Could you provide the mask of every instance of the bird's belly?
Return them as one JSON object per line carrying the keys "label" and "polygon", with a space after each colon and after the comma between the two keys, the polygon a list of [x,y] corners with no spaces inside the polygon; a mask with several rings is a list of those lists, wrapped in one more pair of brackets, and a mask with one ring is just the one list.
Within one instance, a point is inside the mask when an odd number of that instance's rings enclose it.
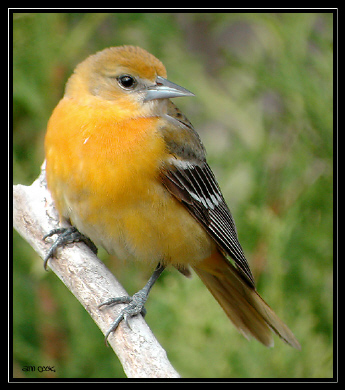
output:
{"label": "bird's belly", "polygon": [[[133,257],[139,260],[154,262],[162,261],[176,265],[181,264],[194,264],[210,255],[215,246],[213,241],[202,227],[189,213],[186,208],[167,191],[159,179],[160,167],[166,155],[166,146],[162,138],[147,130],[153,125],[152,118],[142,119],[135,121],[126,122],[115,126],[102,126],[98,123],[78,127],[81,131],[75,131],[73,140],[64,137],[65,143],[50,142],[46,150],[48,187],[51,191],[60,215],[70,220],[78,230],[89,237],[97,245],[101,245],[109,252],[121,258]],[[141,128],[141,134],[132,129]],[[97,132],[93,132],[93,125],[97,126]]]}
{"label": "bird's belly", "polygon": [[[155,263],[160,262],[176,265],[195,264],[207,257],[213,252],[215,245],[213,241],[201,225],[192,217],[184,206],[179,202],[160,184],[152,184],[149,190],[139,192],[134,190],[127,194],[126,201],[122,202],[122,197],[117,199],[113,196],[111,200],[102,198],[98,201],[94,199],[78,199],[78,203],[69,206],[71,221],[78,229],[98,245],[102,246],[110,253],[122,259],[133,258],[142,261]],[[91,210],[97,210],[97,213],[89,213],[91,203]]]}

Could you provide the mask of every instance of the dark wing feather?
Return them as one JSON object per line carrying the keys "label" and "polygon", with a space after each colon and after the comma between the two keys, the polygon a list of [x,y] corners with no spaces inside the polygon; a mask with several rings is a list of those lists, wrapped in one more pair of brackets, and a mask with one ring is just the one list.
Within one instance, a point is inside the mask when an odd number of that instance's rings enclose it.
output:
{"label": "dark wing feather", "polygon": [[236,265],[245,277],[246,281],[252,286],[255,286],[254,279],[242,248],[239,242],[234,221],[229,209],[226,204],[212,171],[205,161],[201,165],[182,163],[176,158],[176,164],[172,163],[169,170],[165,170],[162,176],[162,180],[167,189],[178,199],[182,202],[196,220],[204,226],[207,231],[223,251],[233,259]]}
{"label": "dark wing feather", "polygon": [[204,148],[198,134],[185,116],[170,100],[167,107],[166,125],[161,128],[161,132],[171,156],[170,160],[166,162],[162,168],[161,175],[162,182],[166,187],[189,211],[196,220],[201,223],[223,252],[232,258],[244,279],[254,288],[254,279],[238,239],[235,223],[223,197],[214,175],[206,161]]}

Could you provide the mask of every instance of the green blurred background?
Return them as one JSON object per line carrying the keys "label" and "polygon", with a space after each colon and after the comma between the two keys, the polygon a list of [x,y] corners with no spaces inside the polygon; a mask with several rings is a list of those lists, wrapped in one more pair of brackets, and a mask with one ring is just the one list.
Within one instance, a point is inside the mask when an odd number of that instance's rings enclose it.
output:
{"label": "green blurred background", "polygon": [[[62,96],[65,82],[77,64],[88,56],[106,47],[128,44],[141,46],[159,58],[166,66],[170,80],[194,92],[196,97],[175,100],[199,132],[208,152],[208,161],[215,173],[236,221],[240,240],[256,277],[259,292],[293,331],[302,345],[302,351],[293,350],[275,337],[275,348],[267,349],[254,340],[248,342],[233,326],[198,278],[187,279],[174,270],[166,271],[153,289],[147,305],[147,322],[166,351],[171,362],[184,378],[330,378],[333,374],[333,266],[333,186],[333,13],[14,13],[13,18],[13,65],[14,96],[13,153],[14,183],[29,184],[38,176],[44,157],[43,144],[46,124],[54,107]],[[22,238],[14,232],[13,297],[13,337],[14,377],[101,378],[125,377],[121,365],[111,349],[104,346],[103,336],[86,312],[54,274],[43,270],[42,261]],[[119,264],[102,251],[101,256],[131,295],[144,285],[151,271],[135,263]],[[38,373],[39,365],[54,365],[56,372]],[[21,370],[26,365],[37,366],[35,372],[26,373]]]}

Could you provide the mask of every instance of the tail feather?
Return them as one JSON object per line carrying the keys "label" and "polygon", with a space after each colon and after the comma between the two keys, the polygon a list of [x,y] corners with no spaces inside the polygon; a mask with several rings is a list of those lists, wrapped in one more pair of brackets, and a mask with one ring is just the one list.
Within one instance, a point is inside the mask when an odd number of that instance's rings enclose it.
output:
{"label": "tail feather", "polygon": [[216,252],[211,257],[192,267],[203,282],[214,296],[230,319],[241,333],[248,339],[252,336],[265,345],[271,348],[274,344],[272,332],[273,331],[288,344],[295,348],[300,349],[300,345],[295,337],[288,327],[284,324],[260,296],[255,289],[247,284],[240,275],[236,268],[229,263],[220,252]]}

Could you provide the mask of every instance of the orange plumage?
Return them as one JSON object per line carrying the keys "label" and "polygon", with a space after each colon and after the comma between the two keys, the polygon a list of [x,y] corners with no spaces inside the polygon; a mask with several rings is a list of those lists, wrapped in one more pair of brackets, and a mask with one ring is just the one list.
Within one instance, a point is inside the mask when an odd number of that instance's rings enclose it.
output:
{"label": "orange plumage", "polygon": [[[199,137],[188,120],[168,98],[193,95],[189,91],[166,80],[166,70],[161,62],[143,49],[129,45],[104,50],[88,58],[77,67],[67,83],[65,94],[50,118],[45,141],[47,183],[61,217],[69,222],[96,244],[121,258],[135,258],[143,262],[160,263],[161,267],[140,298],[140,304],[133,303],[136,310],[124,312],[122,318],[137,314],[145,301],[149,290],[165,266],[172,265],[184,273],[192,266],[238,329],[247,336],[253,336],[266,345],[272,345],[271,329],[288,343],[298,348],[299,344],[291,332],[278,318],[256,292],[254,280],[238,239],[235,224],[214,176],[205,159],[205,151]],[[227,259],[232,258],[234,265]]]}

